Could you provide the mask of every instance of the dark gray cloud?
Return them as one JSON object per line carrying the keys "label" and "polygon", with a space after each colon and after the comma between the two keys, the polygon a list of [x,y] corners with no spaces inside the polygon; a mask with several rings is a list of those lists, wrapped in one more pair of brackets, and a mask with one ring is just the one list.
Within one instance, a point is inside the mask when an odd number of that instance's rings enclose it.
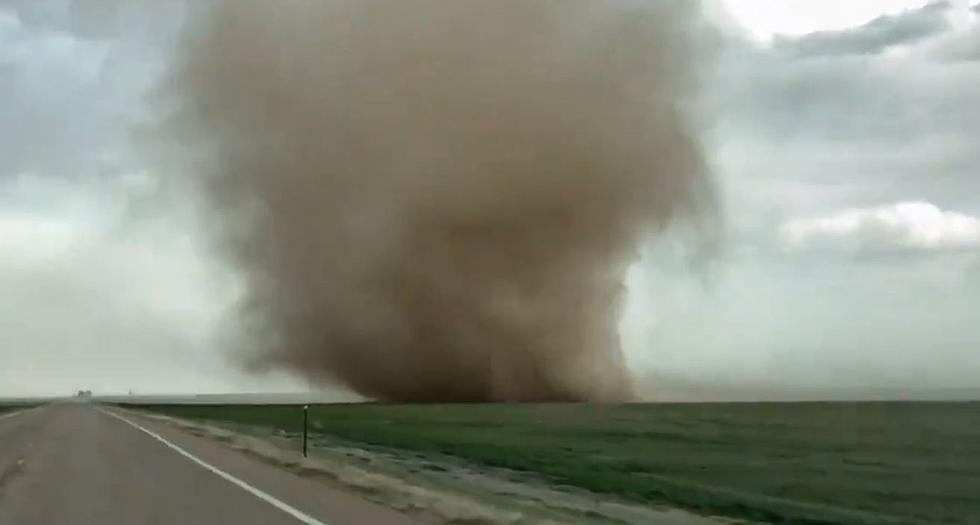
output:
{"label": "dark gray cloud", "polygon": [[[723,186],[732,242],[706,287],[702,278],[685,276],[666,261],[661,244],[634,273],[623,337],[639,367],[705,380],[714,386],[729,381],[771,386],[774,376],[800,387],[946,388],[975,386],[980,367],[980,331],[973,320],[980,309],[979,176],[980,110],[975,102],[980,78],[980,63],[958,59],[977,49],[980,22],[964,7],[940,5],[887,18],[850,30],[783,38],[770,46],[729,38],[719,61],[708,111],[715,118],[710,138],[714,169]],[[795,248],[786,250],[785,229],[798,233]],[[684,327],[701,326],[693,336]]]}
{"label": "dark gray cloud", "polygon": [[945,14],[952,7],[948,1],[942,1],[895,15],[883,15],[859,27],[842,30],[813,32],[802,37],[777,37],[775,46],[777,50],[800,56],[857,55],[876,54],[896,45],[911,44],[944,32],[950,27]]}
{"label": "dark gray cloud", "polygon": [[0,78],[0,160],[0,176],[25,171],[65,171],[77,168],[81,157],[89,157],[108,130],[106,117],[102,113],[99,81],[108,51],[100,44],[80,41],[67,33],[33,29],[25,25],[15,13],[5,12],[0,8],[0,62],[4,71]]}
{"label": "dark gray cloud", "polygon": [[23,24],[33,29],[66,32],[79,39],[112,39],[117,38],[158,40],[169,36],[159,30],[178,22],[185,2],[178,0],[162,2],[150,0],[0,0],[0,8],[16,15]]}
{"label": "dark gray cloud", "polygon": [[[980,30],[976,26],[976,21],[973,26],[960,31],[951,33],[937,40],[928,50],[928,54],[938,60],[951,64],[959,62],[980,62]],[[971,9],[974,18],[980,18],[980,6],[975,6]]]}
{"label": "dark gray cloud", "polygon": [[956,42],[956,47],[951,54],[954,60],[958,59],[964,61],[980,62],[980,32],[973,32]]}
{"label": "dark gray cloud", "polygon": [[980,117],[980,110],[974,102],[979,70],[972,67],[955,67],[929,56],[918,54],[902,57],[849,56],[809,60],[751,48],[731,52],[730,59],[721,67],[723,80],[718,83],[718,101],[722,121],[732,120],[757,131],[785,138],[805,138],[842,142],[867,139],[900,143],[921,137],[924,132],[946,131],[955,134],[974,129]]}
{"label": "dark gray cloud", "polygon": [[145,91],[154,81],[168,48],[173,20],[158,16],[136,21],[134,3],[84,0],[0,0],[0,364],[0,394],[58,394],[75,389],[180,391],[258,388],[258,383],[236,374],[214,349],[222,295],[207,271],[208,257],[194,248],[194,230],[176,210],[134,224],[132,207],[137,199],[148,200],[156,173],[129,151],[131,131],[149,110]]}
{"label": "dark gray cloud", "polygon": [[[727,42],[726,55],[719,65],[710,112],[716,117],[717,167],[724,172],[737,208],[746,207],[746,216],[758,216],[763,209],[772,215],[819,214],[849,207],[859,207],[922,199],[944,208],[976,214],[980,180],[975,174],[980,158],[975,139],[980,128],[980,105],[976,105],[976,86],[980,85],[980,63],[966,62],[952,63],[934,53],[932,41],[919,43],[901,55],[856,55],[805,57],[738,42]],[[976,20],[972,26],[949,31],[941,38],[959,38],[980,33]],[[835,208],[827,208],[827,202],[836,202]]]}
{"label": "dark gray cloud", "polygon": [[162,66],[175,34],[180,13],[178,8],[147,10],[145,2],[49,0],[26,1],[0,0],[0,166],[0,178],[25,172],[47,176],[78,177],[117,174],[125,170],[118,159],[129,147],[127,141],[132,128],[146,112],[143,96]]}

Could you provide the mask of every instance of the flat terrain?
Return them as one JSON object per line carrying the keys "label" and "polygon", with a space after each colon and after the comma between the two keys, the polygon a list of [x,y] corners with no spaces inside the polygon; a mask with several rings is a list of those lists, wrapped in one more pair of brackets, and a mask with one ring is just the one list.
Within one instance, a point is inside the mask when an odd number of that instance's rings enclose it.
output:
{"label": "flat terrain", "polygon": [[[556,483],[607,493],[646,503],[675,505],[696,511],[767,522],[813,524],[929,523],[972,524],[980,514],[980,403],[789,403],[785,404],[583,405],[462,405],[398,406],[374,404],[312,406],[309,413],[313,430],[365,446],[406,450],[432,456],[450,455],[479,464],[533,473]],[[301,430],[300,406],[175,405],[143,407],[179,417],[261,426],[292,433]]]}
{"label": "flat terrain", "polygon": [[127,422],[88,404],[60,404],[34,408],[0,419],[0,523],[23,525],[71,524],[76,525],[139,524],[170,525],[212,525],[217,524],[252,525],[350,525],[368,523],[383,525],[411,525],[416,522],[402,515],[249,458],[208,441],[151,420],[130,415],[124,416],[170,442],[173,447]]}
{"label": "flat terrain", "polygon": [[0,416],[21,410],[30,407],[30,405],[23,404],[17,403],[0,403]]}

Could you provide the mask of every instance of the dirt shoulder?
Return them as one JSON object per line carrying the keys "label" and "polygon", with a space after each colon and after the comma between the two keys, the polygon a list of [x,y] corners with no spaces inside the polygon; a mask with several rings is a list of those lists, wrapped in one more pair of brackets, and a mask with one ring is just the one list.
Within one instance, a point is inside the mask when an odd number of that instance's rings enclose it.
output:
{"label": "dirt shoulder", "polygon": [[634,525],[711,525],[739,523],[730,519],[699,516],[685,511],[663,507],[648,507],[571,487],[556,486],[527,474],[477,465],[446,456],[425,455],[404,451],[349,443],[321,434],[311,435],[308,458],[300,456],[301,442],[298,436],[270,431],[266,428],[214,421],[202,422],[140,412],[141,416],[165,422],[193,434],[220,442],[231,448],[292,471],[359,494],[363,497],[437,524],[509,525],[540,524],[556,525],[585,523]]}

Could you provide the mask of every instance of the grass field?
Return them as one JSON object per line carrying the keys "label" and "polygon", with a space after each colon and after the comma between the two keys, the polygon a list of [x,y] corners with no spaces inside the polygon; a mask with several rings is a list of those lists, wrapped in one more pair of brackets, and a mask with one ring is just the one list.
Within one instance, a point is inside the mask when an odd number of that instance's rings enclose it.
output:
{"label": "grass field", "polygon": [[[980,521],[980,403],[802,403],[798,404],[572,405],[438,405],[431,406],[357,405],[321,405],[310,407],[310,420],[318,430],[351,441],[430,454],[447,454],[487,465],[537,473],[551,481],[654,504],[669,504],[701,512],[774,523],[859,525],[877,523],[966,524]],[[297,432],[301,430],[301,409],[296,406],[169,405],[144,408],[181,417],[249,424]]]}
{"label": "grass field", "polygon": [[0,402],[0,416],[7,413],[16,411],[31,407],[34,405],[29,403],[13,402]]}

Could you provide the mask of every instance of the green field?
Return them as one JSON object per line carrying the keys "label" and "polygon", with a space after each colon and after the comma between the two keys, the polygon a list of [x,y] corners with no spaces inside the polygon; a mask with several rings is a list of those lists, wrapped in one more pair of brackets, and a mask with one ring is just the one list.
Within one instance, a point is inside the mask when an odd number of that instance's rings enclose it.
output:
{"label": "green field", "polygon": [[12,412],[32,407],[34,405],[29,403],[23,402],[0,402],[0,415],[10,412]]}
{"label": "green field", "polygon": [[[926,523],[963,524],[980,522],[980,403],[790,403],[784,404],[490,405],[321,405],[310,407],[310,419],[320,431],[349,441],[432,454],[447,454],[482,464],[536,473],[556,482],[649,503],[674,505],[701,512],[775,523],[816,524]],[[302,428],[299,406],[171,405],[144,407],[175,416],[249,424],[297,432]]]}

